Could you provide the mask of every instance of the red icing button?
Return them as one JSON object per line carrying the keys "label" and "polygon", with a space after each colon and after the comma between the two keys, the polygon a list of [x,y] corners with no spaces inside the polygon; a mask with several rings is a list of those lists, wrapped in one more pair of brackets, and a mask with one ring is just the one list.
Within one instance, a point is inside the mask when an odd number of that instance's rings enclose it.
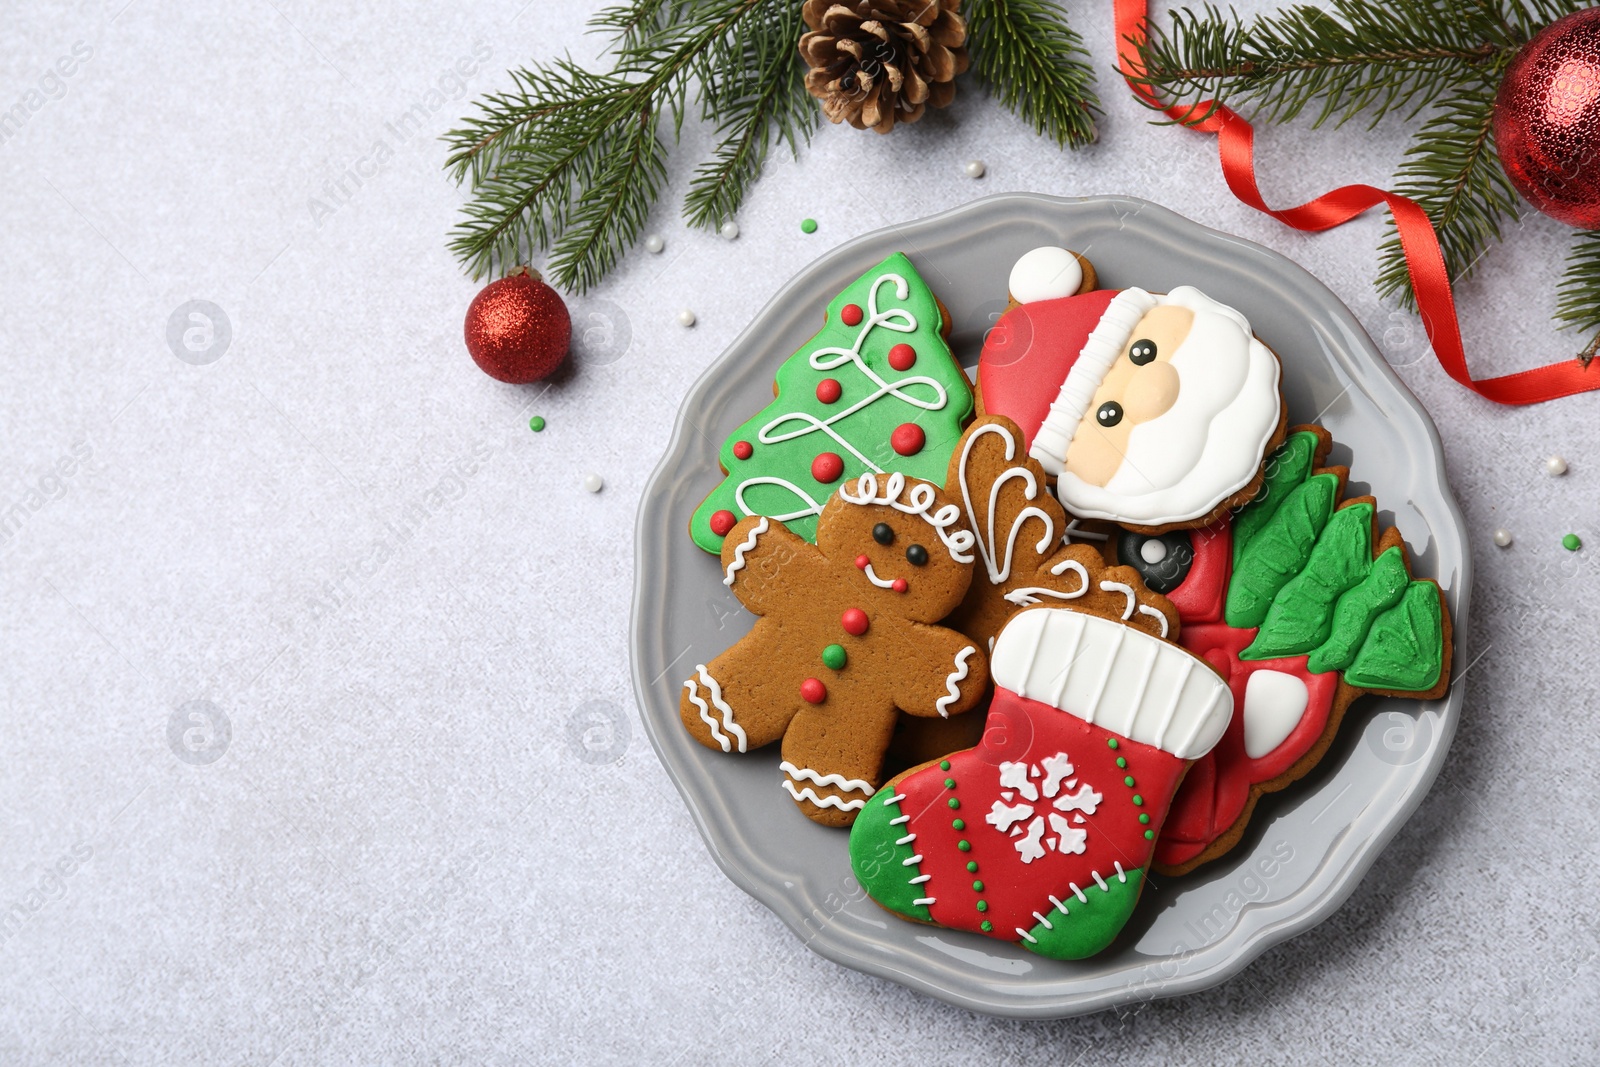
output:
{"label": "red icing button", "polygon": [[858,569],[865,570],[870,564],[870,558],[865,554],[861,554],[856,558],[855,563]]}
{"label": "red icing button", "polygon": [[852,303],[845,306],[841,311],[840,316],[843,323],[848,326],[856,326],[863,320],[863,310],[857,305]]}
{"label": "red icing button", "polygon": [[909,344],[901,343],[892,347],[888,354],[888,362],[893,369],[903,372],[910,369],[914,364],[917,358],[917,354],[914,348]]}
{"label": "red icing button", "polygon": [[843,459],[838,455],[831,452],[823,452],[814,459],[811,466],[811,474],[819,483],[828,484],[833,482],[842,476],[844,468]]}
{"label": "red icing button", "polygon": [[738,521],[732,512],[727,510],[718,510],[709,517],[709,526],[712,532],[718,536],[725,537]]}
{"label": "red icing button", "polygon": [[811,704],[820,704],[826,699],[827,693],[825,685],[819,680],[815,678],[807,678],[801,683],[800,694],[805,701]]}
{"label": "red icing button", "polygon": [[821,403],[831,404],[837,401],[842,394],[842,386],[837,380],[830,378],[825,378],[816,385],[816,396]]}
{"label": "red icing button", "polygon": [[906,580],[902,578],[893,580],[892,587],[895,592],[904,593],[908,590],[908,584]]}
{"label": "red icing button", "polygon": [[844,630],[851,635],[860,636],[866,633],[869,627],[869,620],[867,614],[859,608],[850,608],[843,613],[841,620]]}
{"label": "red icing button", "polygon": [[734,443],[732,447],[732,452],[737,459],[744,460],[749,459],[753,452],[753,446],[747,441],[740,440]]}
{"label": "red icing button", "polygon": [[914,423],[905,423],[896,428],[891,435],[890,443],[895,452],[903,456],[911,456],[921,451],[926,442],[926,436],[924,430],[918,425]]}

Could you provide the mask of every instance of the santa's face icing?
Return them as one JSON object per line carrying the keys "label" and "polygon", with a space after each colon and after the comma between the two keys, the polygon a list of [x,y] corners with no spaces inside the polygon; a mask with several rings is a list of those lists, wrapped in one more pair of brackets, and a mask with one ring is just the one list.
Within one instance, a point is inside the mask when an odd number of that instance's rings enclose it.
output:
{"label": "santa's face icing", "polygon": [[[1272,353],[1253,337],[1245,316],[1187,286],[1162,296],[1131,288],[1108,299],[1104,292],[1025,305],[1010,314],[1028,316],[1026,353],[1007,352],[983,381],[986,408],[1011,416],[1010,405],[1026,410],[1031,392],[1035,409],[1012,415],[1031,436],[1030,453],[1057,481],[1057,496],[1073,514],[1148,527],[1201,521],[1255,479],[1264,451],[1280,423],[1279,365]],[[1085,311],[1094,321],[1085,340],[1067,342],[1074,319],[1081,339]],[[1046,409],[1040,390],[1053,392]]]}

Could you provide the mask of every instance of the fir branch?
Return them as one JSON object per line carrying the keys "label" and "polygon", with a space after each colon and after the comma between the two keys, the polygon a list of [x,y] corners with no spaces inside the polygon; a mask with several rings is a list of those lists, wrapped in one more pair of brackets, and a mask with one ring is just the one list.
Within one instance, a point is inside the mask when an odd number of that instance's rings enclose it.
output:
{"label": "fir branch", "polygon": [[1288,121],[1317,105],[1315,125],[1330,121],[1338,126],[1363,113],[1374,123],[1393,110],[1414,115],[1464,82],[1482,78],[1481,70],[1521,44],[1524,38],[1504,17],[1497,0],[1334,0],[1331,12],[1309,6],[1297,6],[1244,23],[1237,15],[1224,16],[1216,6],[1174,12],[1171,27],[1153,27],[1139,49],[1144,73],[1135,79],[1166,102],[1194,105],[1210,98],[1238,110],[1253,108],[1267,121]]}
{"label": "fir branch", "polygon": [[[1437,107],[1406,152],[1394,191],[1415,201],[1428,215],[1435,227],[1449,276],[1454,282],[1469,277],[1491,241],[1500,241],[1502,223],[1517,216],[1522,203],[1496,157],[1492,135],[1495,96],[1503,64],[1495,64],[1478,82],[1462,85]],[[1398,293],[1406,307],[1414,306],[1410,275],[1392,215],[1381,248],[1381,269],[1376,285],[1384,297]]]}
{"label": "fir branch", "polygon": [[1067,24],[1065,12],[1052,0],[969,0],[965,7],[973,74],[1009,109],[1017,112],[1036,132],[1054,139],[1058,145],[1076,147],[1096,140],[1095,118],[1101,109],[1093,88],[1094,76],[1082,38]]}
{"label": "fir branch", "polygon": [[696,170],[683,210],[689,225],[713,229],[735,214],[763,167],[772,143],[783,140],[796,156],[817,126],[819,113],[803,82],[804,63],[796,44],[805,28],[798,2],[766,6],[708,53],[701,78],[702,117],[717,122],[720,140],[712,156]]}
{"label": "fir branch", "polygon": [[1600,351],[1600,231],[1581,231],[1576,235],[1558,291],[1556,319],[1569,329],[1580,329],[1594,334],[1578,357],[1586,366]]}

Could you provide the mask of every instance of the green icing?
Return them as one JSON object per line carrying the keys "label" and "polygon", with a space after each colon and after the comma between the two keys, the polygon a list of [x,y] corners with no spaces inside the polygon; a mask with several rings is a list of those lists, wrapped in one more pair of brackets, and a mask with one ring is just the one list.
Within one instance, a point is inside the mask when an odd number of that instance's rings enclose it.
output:
{"label": "green icing", "polygon": [[917,921],[932,922],[928,906],[912,902],[923,897],[922,886],[910,883],[909,879],[920,875],[919,865],[906,866],[905,861],[917,854],[909,845],[898,845],[894,842],[904,836],[900,826],[891,825],[891,821],[902,814],[899,803],[886,803],[874,796],[864,807],[852,825],[849,842],[850,861],[855,876],[873,900],[887,909]]}
{"label": "green icing", "polygon": [[1288,495],[1308,477],[1311,470],[1318,439],[1314,433],[1303,431],[1289,436],[1268,460],[1264,470],[1263,488],[1255,498],[1236,513],[1232,526],[1234,562],[1238,564],[1245,546],[1267,523]]}
{"label": "green icing", "polygon": [[1355,658],[1358,649],[1378,616],[1399,602],[1410,580],[1400,547],[1392,547],[1379,555],[1366,578],[1358,585],[1340,597],[1334,609],[1329,637],[1308,656],[1308,670],[1317,673],[1348,668]]}
{"label": "green icing", "polygon": [[1228,588],[1225,615],[1228,625],[1240,629],[1260,626],[1277,594],[1306,564],[1319,536],[1332,514],[1339,488],[1338,476],[1331,473],[1314,475],[1291,491],[1264,526],[1250,539],[1243,552],[1236,557],[1235,569]]}
{"label": "green icing", "polygon": [[1100,890],[1095,884],[1084,887],[1086,902],[1071,894],[1063,894],[1062,898],[1068,912],[1064,914],[1053,905],[1046,915],[1048,926],[1041,922],[1027,932],[1035,941],[1022,938],[1021,945],[1030,951],[1056,960],[1078,960],[1094,955],[1109,945],[1125,925],[1139,897],[1143,878],[1142,870],[1136,868],[1125,872],[1126,882],[1113,877],[1106,879],[1107,890]]}
{"label": "green icing", "polygon": [[[718,455],[726,475],[694,512],[689,525],[694,542],[712,554],[720,553],[723,538],[711,530],[710,517],[723,509],[735,515],[761,514],[779,518],[797,535],[814,542],[818,511],[843,483],[874,468],[943,483],[949,458],[974,407],[971,385],[940,334],[942,317],[937,301],[908,258],[897,252],[858,278],[830,302],[824,328],[784,361],[775,374],[776,396],[763,409],[737,428],[722,444]],[[925,433],[925,445],[912,456],[899,456],[890,443],[896,427],[914,422]],[[833,452],[844,461],[841,476],[823,483],[812,475],[812,462],[822,452]],[[916,350],[915,362],[902,372],[888,362],[891,349],[904,343]],[[838,398],[827,404],[818,396],[818,385],[829,378],[841,387]],[[845,325],[841,312],[852,303],[864,312],[857,326]],[[739,459],[733,449],[742,442],[751,446],[749,458]],[[898,275],[908,286],[904,297],[888,275]],[[875,302],[880,317],[875,326],[870,316]]]}
{"label": "green icing", "polygon": [[1414,581],[1408,585],[1400,602],[1378,617],[1344,676],[1350,684],[1372,689],[1423,691],[1433,688],[1439,679],[1443,660],[1443,638],[1442,611],[1437,587],[1428,582]]}
{"label": "green icing", "polygon": [[1371,534],[1375,508],[1364,501],[1338,510],[1328,522],[1311,553],[1304,570],[1288,581],[1273,601],[1257,636],[1241,654],[1241,659],[1260,660],[1308,653],[1327,640],[1331,631],[1335,604],[1342,594],[1359,584],[1372,569]]}

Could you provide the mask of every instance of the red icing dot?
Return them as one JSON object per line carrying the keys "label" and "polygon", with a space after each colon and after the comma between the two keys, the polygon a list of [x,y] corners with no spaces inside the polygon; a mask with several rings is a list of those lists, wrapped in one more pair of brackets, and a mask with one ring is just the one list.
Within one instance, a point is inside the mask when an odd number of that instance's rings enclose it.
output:
{"label": "red icing dot", "polygon": [[845,305],[840,314],[841,320],[846,326],[856,326],[863,320],[863,310],[857,305],[852,303]]}
{"label": "red icing dot", "polygon": [[863,553],[856,558],[855,563],[858,569],[865,570],[870,564],[870,557]]}
{"label": "red icing dot", "polygon": [[842,458],[837,454],[830,452],[822,452],[813,461],[811,467],[812,476],[820,483],[829,484],[837,480],[843,474],[844,466]]}
{"label": "red icing dot", "polygon": [[737,522],[735,515],[729,510],[718,510],[710,516],[709,525],[712,532],[719,537],[725,537]]}
{"label": "red icing dot", "polygon": [[841,623],[845,631],[854,636],[860,636],[866,633],[869,627],[869,620],[867,614],[859,608],[851,608],[844,612],[841,619]]}
{"label": "red icing dot", "polygon": [[842,386],[837,380],[830,378],[825,378],[818,383],[816,390],[817,399],[824,404],[831,404],[837,401],[842,394]]}
{"label": "red icing dot", "polygon": [[911,456],[921,451],[926,442],[926,436],[924,430],[918,425],[914,423],[905,423],[896,428],[891,435],[890,443],[895,452],[903,456]]}
{"label": "red icing dot", "polygon": [[893,580],[892,586],[894,591],[900,593],[905,593],[908,588],[908,584],[905,579],[902,578]]}
{"label": "red icing dot", "polygon": [[888,362],[893,369],[903,372],[910,369],[915,363],[917,356],[915,349],[910,344],[900,343],[892,347],[888,354]]}
{"label": "red icing dot", "polygon": [[820,704],[826,699],[827,693],[825,685],[819,680],[815,678],[807,678],[800,684],[800,694],[805,701],[811,704]]}
{"label": "red icing dot", "polygon": [[735,457],[741,460],[749,459],[753,452],[753,446],[747,441],[740,440],[734,443],[732,447],[732,451]]}

